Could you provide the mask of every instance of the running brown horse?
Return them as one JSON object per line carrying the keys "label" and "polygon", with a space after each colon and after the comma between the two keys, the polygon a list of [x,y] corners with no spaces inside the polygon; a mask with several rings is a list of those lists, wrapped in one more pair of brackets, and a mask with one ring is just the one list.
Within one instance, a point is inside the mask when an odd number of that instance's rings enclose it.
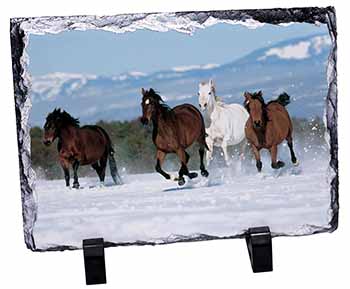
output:
{"label": "running brown horse", "polygon": [[181,167],[179,171],[178,182],[179,185],[184,185],[185,182],[184,175],[193,178],[197,177],[197,173],[193,172],[189,172],[187,166],[190,156],[185,150],[196,141],[199,145],[200,164],[201,176],[208,177],[209,173],[205,168],[203,160],[205,149],[208,149],[205,139],[206,135],[203,117],[197,108],[190,104],[184,104],[171,108],[165,104],[160,95],[156,93],[153,89],[146,90],[142,88],[141,92],[143,97],[141,103],[143,114],[140,121],[145,125],[152,121],[153,124],[153,132],[152,139],[157,149],[156,156],[156,171],[167,179],[172,179],[169,174],[163,171],[161,167],[164,161],[166,154],[171,153],[176,153],[181,163]]}
{"label": "running brown horse", "polygon": [[288,113],[285,107],[290,103],[290,98],[287,93],[283,93],[275,100],[270,101],[266,105],[262,95],[262,91],[253,93],[245,92],[244,95],[245,99],[244,104],[250,116],[246,124],[245,131],[246,137],[250,143],[256,160],[256,166],[259,172],[262,170],[262,163],[260,157],[260,150],[264,148],[269,150],[271,157],[271,165],[273,169],[278,169],[284,166],[284,162],[277,160],[277,147],[283,140],[287,140],[287,141],[291,156],[291,160],[294,165],[299,165],[293,149],[293,140],[292,136],[293,130],[292,122]]}
{"label": "running brown horse", "polygon": [[109,136],[103,128],[95,125],[88,125],[80,127],[78,119],[74,118],[65,111],[61,111],[61,109],[56,109],[48,114],[45,122],[44,129],[43,143],[47,146],[51,144],[58,138],[57,147],[59,156],[59,160],[64,172],[66,186],[70,187],[70,176],[69,167],[72,166],[74,178],[73,188],[79,188],[78,176],[77,172],[80,165],[91,165],[98,175],[101,183],[103,184],[105,177],[105,173],[107,161],[109,161],[111,175],[115,184],[121,184],[122,182],[118,172],[114,156],[113,146]]}

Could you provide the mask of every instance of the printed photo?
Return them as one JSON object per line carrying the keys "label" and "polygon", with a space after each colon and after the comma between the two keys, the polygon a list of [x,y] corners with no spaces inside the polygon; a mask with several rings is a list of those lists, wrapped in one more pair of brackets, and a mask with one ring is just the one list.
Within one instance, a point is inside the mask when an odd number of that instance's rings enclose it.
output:
{"label": "printed photo", "polygon": [[101,237],[114,244],[160,244],[188,240],[235,237],[244,233],[249,227],[269,226],[274,235],[303,235],[313,233],[315,229],[329,229],[332,216],[331,199],[330,144],[326,121],[327,111],[326,98],[328,93],[327,70],[332,41],[326,24],[316,23],[291,23],[287,25],[218,21],[212,20],[205,25],[195,27],[188,33],[174,29],[151,27],[122,32],[85,29],[75,29],[30,35],[27,49],[28,67],[31,83],[30,93],[31,105],[28,121],[30,129],[30,160],[34,175],[33,192],[36,198],[37,214],[33,229],[33,240],[36,249],[44,250],[61,247],[80,248],[83,239]]}

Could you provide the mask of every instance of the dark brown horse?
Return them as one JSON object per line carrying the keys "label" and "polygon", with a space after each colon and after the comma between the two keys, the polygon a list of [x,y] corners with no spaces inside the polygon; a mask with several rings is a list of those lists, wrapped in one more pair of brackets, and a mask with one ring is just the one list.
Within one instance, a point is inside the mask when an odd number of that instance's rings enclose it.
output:
{"label": "dark brown horse", "polygon": [[64,172],[66,186],[70,186],[70,178],[69,167],[72,165],[74,176],[73,188],[79,188],[79,185],[77,172],[80,165],[91,165],[97,173],[101,182],[104,183],[106,166],[108,159],[112,178],[116,184],[121,184],[122,182],[117,170],[112,143],[106,131],[100,127],[95,125],[89,125],[80,127],[79,120],[72,117],[65,111],[56,108],[54,111],[48,114],[44,127],[43,143],[48,146],[58,139],[57,147],[59,155],[59,160]]}
{"label": "dark brown horse", "polygon": [[259,172],[262,170],[262,163],[260,157],[260,150],[264,148],[269,150],[271,157],[271,165],[273,169],[278,169],[284,166],[284,162],[277,160],[277,147],[283,140],[287,140],[287,141],[291,156],[291,160],[294,165],[298,164],[293,148],[293,141],[292,137],[293,129],[292,122],[286,109],[285,106],[289,104],[290,98],[288,94],[283,93],[276,99],[265,104],[261,91],[253,93],[244,92],[245,100],[244,104],[250,116],[246,123],[245,132],[247,138],[251,145],[256,159],[256,166]]}
{"label": "dark brown horse", "polygon": [[187,166],[190,156],[185,150],[196,141],[199,145],[200,165],[201,175],[207,177],[209,174],[204,165],[203,160],[205,149],[208,149],[205,139],[205,127],[203,117],[197,108],[190,104],[184,104],[177,106],[172,109],[164,103],[161,97],[152,88],[147,91],[142,88],[142,107],[143,115],[141,119],[142,124],[147,124],[152,121],[153,125],[153,141],[157,149],[156,157],[157,159],[155,170],[167,179],[171,178],[169,174],[163,171],[161,167],[167,153],[176,153],[179,158],[181,163],[181,167],[179,171],[178,184],[182,186],[185,182],[183,175],[187,175],[190,179],[197,177],[197,173],[189,172]]}

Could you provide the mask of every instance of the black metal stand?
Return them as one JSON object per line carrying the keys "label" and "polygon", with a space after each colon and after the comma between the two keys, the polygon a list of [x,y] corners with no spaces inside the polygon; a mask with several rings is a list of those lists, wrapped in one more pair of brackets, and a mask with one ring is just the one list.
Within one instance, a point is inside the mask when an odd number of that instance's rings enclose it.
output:
{"label": "black metal stand", "polygon": [[273,270],[272,250],[272,240],[271,233],[269,227],[256,227],[252,228],[249,228],[246,234],[246,241],[249,253],[252,269],[254,273],[264,272],[268,272]]}
{"label": "black metal stand", "polygon": [[104,244],[104,238],[99,238],[97,239],[87,239],[83,240],[83,245],[84,259],[85,269],[86,283],[87,285],[104,284],[106,283],[106,271],[105,267]]}
{"label": "black metal stand", "polygon": [[[253,228],[249,228],[246,233],[246,241],[247,245],[253,273],[273,271],[272,250],[272,239],[269,227],[255,227]],[[104,238],[98,238],[96,239],[87,239],[83,240],[83,246],[85,270],[86,282],[87,285],[105,284],[106,280],[105,257],[104,252]]]}

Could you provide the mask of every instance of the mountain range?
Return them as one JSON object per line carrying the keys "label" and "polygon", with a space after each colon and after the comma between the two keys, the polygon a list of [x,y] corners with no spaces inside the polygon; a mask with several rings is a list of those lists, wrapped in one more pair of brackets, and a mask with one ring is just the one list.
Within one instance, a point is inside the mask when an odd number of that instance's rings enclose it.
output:
{"label": "mountain range", "polygon": [[55,108],[60,107],[66,110],[75,117],[79,117],[82,123],[94,123],[99,120],[130,120],[138,117],[141,113],[140,103],[141,99],[140,89],[152,87],[161,94],[170,106],[182,103],[191,103],[198,106],[198,86],[199,82],[212,78],[216,84],[216,91],[225,103],[243,103],[243,91],[251,91],[262,90],[266,101],[275,98],[280,93],[285,91],[292,97],[292,101],[287,108],[292,116],[309,118],[317,116],[322,117],[324,112],[324,101],[327,94],[326,66],[331,45],[331,41],[328,35],[324,34],[291,39],[266,47],[258,49],[240,59],[221,65],[215,64],[191,65],[172,68],[147,74],[142,72],[135,71],[112,76],[64,73],[60,72],[39,76],[32,76],[32,109],[29,124],[42,126],[47,114]]}

